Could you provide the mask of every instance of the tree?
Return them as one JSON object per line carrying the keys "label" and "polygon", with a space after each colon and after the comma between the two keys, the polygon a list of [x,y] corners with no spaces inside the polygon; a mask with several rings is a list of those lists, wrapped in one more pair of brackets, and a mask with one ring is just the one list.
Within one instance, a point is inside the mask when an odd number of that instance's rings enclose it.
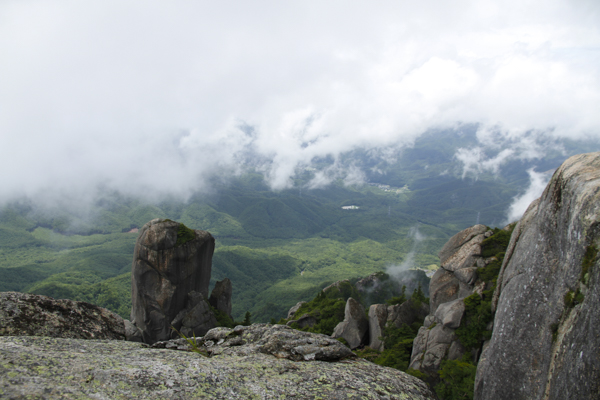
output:
{"label": "tree", "polygon": [[248,310],[245,315],[244,319],[241,325],[248,326],[252,324],[251,319],[251,314]]}

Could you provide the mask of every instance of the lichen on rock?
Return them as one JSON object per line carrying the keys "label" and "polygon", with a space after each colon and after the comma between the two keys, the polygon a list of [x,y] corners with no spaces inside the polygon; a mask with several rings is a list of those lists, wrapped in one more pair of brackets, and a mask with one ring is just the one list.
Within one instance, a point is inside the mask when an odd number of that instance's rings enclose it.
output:
{"label": "lichen on rock", "polygon": [[[260,325],[236,329],[218,328],[205,336],[209,339],[224,340],[219,346],[224,350],[208,357],[192,352],[150,348],[144,344],[122,341],[78,340],[35,337],[0,337],[0,397],[13,398],[56,398],[165,399],[169,398],[248,399],[294,398],[299,399],[408,399],[423,400],[436,398],[422,381],[397,370],[378,366],[362,359],[344,358],[337,362],[319,361],[318,352],[313,353],[314,348],[326,348],[327,341],[338,342],[326,336],[301,332],[282,326]],[[243,342],[247,343],[228,346],[224,343]],[[294,361],[290,358],[300,356],[304,361]],[[279,357],[286,353],[291,357]]]}

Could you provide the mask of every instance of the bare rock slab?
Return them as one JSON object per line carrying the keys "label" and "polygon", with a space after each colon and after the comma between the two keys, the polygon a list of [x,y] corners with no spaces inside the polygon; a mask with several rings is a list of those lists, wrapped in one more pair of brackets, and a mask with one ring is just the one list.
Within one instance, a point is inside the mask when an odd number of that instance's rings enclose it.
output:
{"label": "bare rock slab", "polygon": [[[80,340],[34,337],[0,337],[0,398],[93,398],[116,399],[276,399],[284,398],[309,399],[321,398],[334,399],[405,399],[424,400],[436,398],[423,382],[398,370],[379,366],[361,359],[345,359],[339,362],[319,361],[294,361],[265,352],[255,351],[223,353],[209,357],[193,352],[149,348],[143,344],[123,341]],[[264,328],[260,340],[266,340],[265,347],[282,339],[283,346],[272,345],[275,354],[289,342],[288,338],[282,338],[283,328],[265,336]],[[229,347],[233,349],[254,346],[250,344]],[[241,336],[244,341],[252,335],[251,331]]]}
{"label": "bare rock slab", "polygon": [[85,339],[101,339],[124,340],[126,335],[124,319],[109,310],[88,303],[63,299],[57,300],[46,296],[13,292],[0,292],[0,336],[18,336],[22,335]]}

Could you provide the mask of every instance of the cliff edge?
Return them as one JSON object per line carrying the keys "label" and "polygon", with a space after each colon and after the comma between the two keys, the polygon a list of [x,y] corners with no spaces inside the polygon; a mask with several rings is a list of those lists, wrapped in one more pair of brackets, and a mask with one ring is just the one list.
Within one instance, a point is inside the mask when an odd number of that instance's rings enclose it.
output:
{"label": "cliff edge", "polygon": [[600,240],[600,152],[572,156],[557,170],[540,198],[532,203],[513,232],[500,273],[494,299],[495,317],[492,337],[482,354],[477,371],[475,387],[475,399],[588,399],[600,397],[600,314],[597,309],[600,302],[600,267],[597,256]]}

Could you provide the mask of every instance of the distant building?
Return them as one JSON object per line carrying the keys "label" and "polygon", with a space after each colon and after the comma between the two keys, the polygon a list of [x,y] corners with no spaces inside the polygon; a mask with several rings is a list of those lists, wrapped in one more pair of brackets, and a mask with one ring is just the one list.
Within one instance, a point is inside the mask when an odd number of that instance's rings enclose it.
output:
{"label": "distant building", "polygon": [[342,209],[347,210],[352,210],[359,209],[359,207],[354,205],[349,205],[351,206],[342,206]]}

